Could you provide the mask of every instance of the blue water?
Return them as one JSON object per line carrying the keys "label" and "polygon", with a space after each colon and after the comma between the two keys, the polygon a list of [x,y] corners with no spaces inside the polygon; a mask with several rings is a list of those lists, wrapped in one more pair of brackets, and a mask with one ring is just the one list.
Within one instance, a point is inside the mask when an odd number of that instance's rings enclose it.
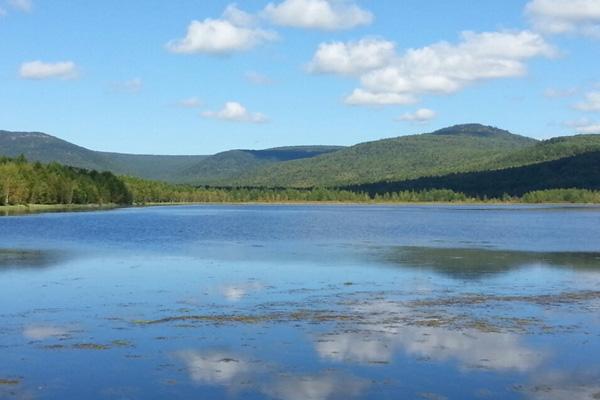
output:
{"label": "blue water", "polygon": [[447,206],[193,206],[118,209],[110,211],[0,217],[0,399],[281,399],[286,400],[341,399],[599,399],[600,395],[600,209],[591,207]]}

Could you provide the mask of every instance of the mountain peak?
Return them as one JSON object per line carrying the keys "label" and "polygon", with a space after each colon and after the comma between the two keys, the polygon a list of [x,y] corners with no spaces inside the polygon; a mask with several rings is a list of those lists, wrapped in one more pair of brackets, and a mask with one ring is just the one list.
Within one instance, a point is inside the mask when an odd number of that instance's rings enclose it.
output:
{"label": "mountain peak", "polygon": [[431,133],[435,135],[459,135],[482,136],[511,135],[515,135],[510,132],[506,130],[501,129],[494,127],[476,123],[470,123],[468,124],[461,124],[448,127],[440,129]]}

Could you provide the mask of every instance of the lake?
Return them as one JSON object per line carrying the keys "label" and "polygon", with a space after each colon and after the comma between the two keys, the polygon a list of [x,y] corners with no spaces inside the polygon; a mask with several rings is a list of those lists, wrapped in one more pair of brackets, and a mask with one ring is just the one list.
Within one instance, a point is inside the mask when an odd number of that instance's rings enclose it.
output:
{"label": "lake", "polygon": [[217,206],[210,205],[118,209],[107,211],[0,217],[0,399],[260,399],[307,400],[348,399],[600,399],[600,208],[545,206],[333,206]]}

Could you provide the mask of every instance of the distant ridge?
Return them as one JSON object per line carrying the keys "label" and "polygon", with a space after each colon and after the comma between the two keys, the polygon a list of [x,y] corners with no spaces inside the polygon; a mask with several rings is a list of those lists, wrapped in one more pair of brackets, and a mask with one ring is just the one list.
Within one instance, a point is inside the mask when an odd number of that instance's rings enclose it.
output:
{"label": "distant ridge", "polygon": [[513,134],[509,131],[490,126],[488,126],[476,123],[469,123],[467,124],[461,124],[448,127],[437,130],[430,133],[433,135],[458,135],[485,136],[508,135],[519,136]]}
{"label": "distant ridge", "polygon": [[514,134],[507,131],[479,124],[465,124],[446,128],[430,133],[397,137],[362,143],[331,153],[307,159],[286,162],[247,172],[238,179],[222,183],[234,185],[248,184],[254,186],[295,187],[332,186],[356,183],[373,182],[384,180],[399,180],[455,172],[476,170],[482,165],[498,157],[503,157],[515,151],[524,149],[538,142],[534,139]]}
{"label": "distant ridge", "polygon": [[296,159],[312,157],[341,149],[341,146],[290,146],[261,150],[233,150],[212,155],[145,155],[94,151],[71,143],[51,135],[39,132],[14,132],[0,130],[0,156],[16,157],[22,154],[29,160],[45,163],[55,162],[76,167],[104,171],[110,171],[116,174],[136,176],[141,178],[186,183],[207,184],[222,179],[236,177],[245,171],[269,164]]}
{"label": "distant ridge", "polygon": [[0,131],[0,155],[16,157],[23,153],[29,160],[47,163],[55,161],[64,164],[82,168],[111,171],[116,174],[170,182],[212,186],[283,187],[305,188],[316,187],[334,187],[369,184],[395,183],[458,174],[502,170],[513,167],[522,167],[564,159],[600,150],[600,135],[578,135],[539,141],[498,128],[474,123],[449,126],[429,133],[390,138],[357,144],[349,147],[335,146],[290,146],[259,150],[231,150],[211,155],[170,156],[166,155],[138,155],[93,151],[41,132],[18,132]]}
{"label": "distant ridge", "polygon": [[383,182],[343,187],[347,189],[374,194],[379,193],[407,191],[418,191],[434,189],[448,189],[471,196],[478,197],[500,198],[505,194],[512,196],[521,196],[527,192],[550,189],[567,189],[574,188],[600,190],[600,151],[594,151],[558,159],[519,167],[513,167],[496,170],[471,172],[432,177],[428,177],[396,182]]}

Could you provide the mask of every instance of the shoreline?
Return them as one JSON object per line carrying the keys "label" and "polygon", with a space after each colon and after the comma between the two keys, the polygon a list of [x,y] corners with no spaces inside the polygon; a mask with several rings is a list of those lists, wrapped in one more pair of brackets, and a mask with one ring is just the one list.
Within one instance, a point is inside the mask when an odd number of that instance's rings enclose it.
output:
{"label": "shoreline", "polygon": [[12,216],[50,213],[88,211],[105,211],[126,208],[164,207],[185,206],[198,206],[205,205],[210,206],[223,205],[228,206],[259,205],[263,206],[272,205],[279,205],[300,206],[304,205],[315,206],[321,205],[328,206],[380,206],[384,205],[395,206],[466,206],[470,205],[479,206],[520,206],[524,205],[535,206],[559,206],[582,207],[600,207],[600,203],[578,203],[564,202],[530,203],[514,201],[487,201],[425,202],[373,202],[317,201],[280,201],[278,202],[178,202],[150,203],[126,205],[110,204],[39,204],[17,205],[0,206],[0,216]]}
{"label": "shoreline", "polygon": [[6,205],[0,206],[0,215],[6,216],[38,214],[42,213],[65,212],[88,211],[108,210],[125,207],[117,204],[29,204],[25,205]]}

